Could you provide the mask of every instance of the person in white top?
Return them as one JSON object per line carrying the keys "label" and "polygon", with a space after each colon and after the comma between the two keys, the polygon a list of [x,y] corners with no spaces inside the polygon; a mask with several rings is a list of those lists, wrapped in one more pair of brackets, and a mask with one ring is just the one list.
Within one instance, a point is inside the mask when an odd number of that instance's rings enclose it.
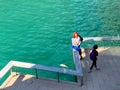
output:
{"label": "person in white top", "polygon": [[80,56],[81,61],[82,59],[82,54],[80,46],[82,41],[83,41],[83,38],[76,32],[73,33],[72,43],[72,47],[74,51],[78,51]]}

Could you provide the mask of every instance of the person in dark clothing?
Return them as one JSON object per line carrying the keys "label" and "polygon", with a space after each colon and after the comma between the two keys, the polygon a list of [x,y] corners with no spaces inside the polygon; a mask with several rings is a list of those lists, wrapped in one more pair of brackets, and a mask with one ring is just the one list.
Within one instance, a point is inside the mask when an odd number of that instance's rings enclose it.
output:
{"label": "person in dark clothing", "polygon": [[97,61],[98,51],[96,50],[98,47],[98,45],[94,45],[93,48],[92,52],[90,54],[90,58],[92,61],[92,65],[91,65],[89,73],[92,71],[93,67],[97,68],[95,69],[97,70],[101,70],[98,68],[97,67]]}

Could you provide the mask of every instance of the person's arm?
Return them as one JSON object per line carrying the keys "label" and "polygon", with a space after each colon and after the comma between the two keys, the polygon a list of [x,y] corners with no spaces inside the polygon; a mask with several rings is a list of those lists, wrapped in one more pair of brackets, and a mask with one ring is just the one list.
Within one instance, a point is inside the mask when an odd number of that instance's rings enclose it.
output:
{"label": "person's arm", "polygon": [[98,51],[95,52],[96,58],[97,61],[98,59]]}
{"label": "person's arm", "polygon": [[78,45],[81,45],[81,41],[82,43],[80,36],[79,39]]}
{"label": "person's arm", "polygon": [[98,51],[96,51],[96,56],[98,56]]}

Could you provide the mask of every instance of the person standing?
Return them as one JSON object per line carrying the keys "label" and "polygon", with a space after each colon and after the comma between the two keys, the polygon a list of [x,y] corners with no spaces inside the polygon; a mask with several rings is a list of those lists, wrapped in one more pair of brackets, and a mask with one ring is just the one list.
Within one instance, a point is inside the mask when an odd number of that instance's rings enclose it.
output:
{"label": "person standing", "polygon": [[82,59],[82,54],[80,46],[82,41],[83,41],[83,38],[76,32],[74,32],[73,35],[72,42],[72,46],[73,50],[78,51],[80,56],[81,61]]}
{"label": "person standing", "polygon": [[97,62],[98,51],[95,49],[98,49],[98,45],[94,45],[91,53],[90,54],[90,58],[92,62],[92,64],[90,68],[89,72],[89,74],[92,70],[94,66],[96,69],[96,70],[100,70],[101,69],[97,68]]}

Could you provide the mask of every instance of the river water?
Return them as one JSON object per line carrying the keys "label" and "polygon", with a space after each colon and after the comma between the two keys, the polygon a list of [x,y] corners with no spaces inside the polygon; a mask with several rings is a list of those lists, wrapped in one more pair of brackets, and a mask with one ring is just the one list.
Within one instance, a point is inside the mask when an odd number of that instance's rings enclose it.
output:
{"label": "river water", "polygon": [[[73,57],[72,56],[71,41],[72,35],[74,31],[77,31],[83,38],[85,37],[112,36],[119,36],[120,32],[120,0],[0,0],[0,69],[2,69],[10,60],[14,60],[27,62],[45,65],[50,66],[61,67],[61,64],[67,67],[67,68],[74,69]],[[91,48],[93,44],[97,43],[100,46],[120,46],[120,41],[102,42],[96,42],[92,41],[94,42],[84,42],[82,43],[82,47],[87,47]],[[46,74],[42,76],[49,76],[49,74]],[[66,78],[64,76],[61,78]],[[68,79],[72,79],[68,77],[67,80]]]}

